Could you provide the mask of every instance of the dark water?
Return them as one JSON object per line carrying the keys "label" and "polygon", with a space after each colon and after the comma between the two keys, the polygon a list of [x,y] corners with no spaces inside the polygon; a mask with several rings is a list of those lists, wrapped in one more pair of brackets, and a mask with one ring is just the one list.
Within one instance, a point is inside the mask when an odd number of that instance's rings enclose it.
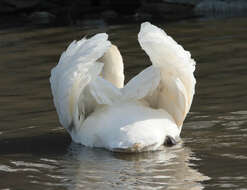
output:
{"label": "dark water", "polygon": [[62,189],[169,189],[173,190],[224,189],[230,189],[247,190],[247,152],[246,148],[247,136],[247,52],[247,18],[210,20],[205,21],[195,20],[165,24],[160,24],[171,35],[188,50],[190,50],[197,63],[197,69],[195,74],[197,79],[196,93],[191,111],[184,124],[182,135],[183,143],[171,148],[167,148],[162,151],[152,153],[132,154],[118,154],[99,149],[90,149],[71,143],[70,138],[60,126],[52,101],[48,79],[50,70],[57,62],[60,54],[73,39],[79,39],[83,36],[105,31],[110,34],[111,41],[120,47],[125,63],[125,73],[128,79],[146,67],[149,63],[147,56],[143,53],[137,42],[137,33],[140,27],[135,25],[113,26],[102,26],[94,29],[76,28],[22,29],[0,30],[0,68],[1,72],[0,83],[0,190],[25,189]]}

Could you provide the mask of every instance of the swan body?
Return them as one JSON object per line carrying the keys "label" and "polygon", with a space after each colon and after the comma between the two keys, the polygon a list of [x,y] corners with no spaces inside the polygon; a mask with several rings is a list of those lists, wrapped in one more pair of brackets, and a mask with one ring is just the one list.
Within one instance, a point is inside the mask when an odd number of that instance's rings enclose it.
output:
{"label": "swan body", "polygon": [[60,122],[70,134],[73,140],[86,146],[95,147],[102,147],[114,151],[122,151],[137,152],[155,150],[159,149],[168,137],[178,141],[183,122],[190,108],[192,101],[196,82],[193,73],[195,69],[195,63],[188,51],[186,51],[161,29],[147,22],[141,24],[141,29],[138,35],[138,39],[142,48],[148,55],[152,63],[152,65],[145,69],[131,80],[124,86],[123,61],[120,53],[117,47],[112,45],[106,33],[98,34],[89,39],[84,38],[78,42],[74,41],[70,45],[62,55],[57,66],[52,69],[50,80],[54,103],[57,111]]}
{"label": "swan body", "polygon": [[136,151],[151,150],[159,148],[164,142],[167,135],[171,135],[174,139],[179,132],[179,131],[172,118],[167,112],[161,109],[160,110],[156,110],[144,105],[138,101],[128,101],[114,104],[110,106],[104,106],[98,109],[90,116],[85,120],[81,128],[72,135],[75,142],[81,143],[87,146],[104,147],[111,150],[120,151]]}

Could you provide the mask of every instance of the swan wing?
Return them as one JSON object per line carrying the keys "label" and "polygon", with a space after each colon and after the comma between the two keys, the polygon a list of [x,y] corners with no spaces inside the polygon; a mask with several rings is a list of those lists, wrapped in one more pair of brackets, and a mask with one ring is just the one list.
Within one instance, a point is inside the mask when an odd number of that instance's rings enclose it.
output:
{"label": "swan wing", "polygon": [[[111,44],[108,40],[108,35],[104,33],[96,35],[89,39],[84,38],[79,41],[75,41],[70,44],[65,52],[61,56],[58,64],[52,69],[51,74],[50,81],[53,98],[54,103],[57,111],[60,123],[69,131],[70,131],[71,126],[79,126],[84,119],[88,112],[92,111],[97,104],[99,99],[94,90],[95,84],[96,83],[92,81],[100,81],[100,84],[105,83],[101,81],[105,79],[99,79],[99,76],[103,68],[104,63],[96,61],[110,48]],[[110,89],[108,88],[102,88],[100,89]]]}
{"label": "swan wing", "polygon": [[92,95],[98,104],[100,104],[111,105],[117,101],[122,97],[122,93],[120,89],[115,86],[110,82],[106,80],[101,77],[97,77],[96,80],[92,81],[89,86],[91,95]]}
{"label": "swan wing", "polygon": [[142,48],[148,55],[154,67],[160,71],[160,80],[159,84],[154,93],[144,98],[154,107],[165,109],[174,119],[176,123],[179,127],[182,126],[184,120],[190,108],[193,98],[196,80],[195,79],[193,73],[195,69],[195,61],[191,57],[190,52],[184,50],[182,46],[178,44],[175,40],[169,36],[161,29],[153,25],[148,22],[146,22],[141,25],[140,31],[138,35],[138,40]]}
{"label": "swan wing", "polygon": [[149,67],[145,69],[128,82],[122,90],[123,95],[123,99],[128,100],[138,100],[142,99],[147,96],[149,96],[154,92],[158,85],[160,81],[160,71],[153,66],[149,66]]}

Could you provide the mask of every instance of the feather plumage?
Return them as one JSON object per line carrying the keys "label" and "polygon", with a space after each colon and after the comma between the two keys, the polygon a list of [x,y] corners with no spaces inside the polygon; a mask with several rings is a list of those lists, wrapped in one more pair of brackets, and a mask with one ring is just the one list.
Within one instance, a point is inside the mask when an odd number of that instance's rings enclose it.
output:
{"label": "feather plumage", "polygon": [[89,39],[84,38],[77,42],[73,41],[62,55],[56,67],[52,69],[50,80],[54,103],[61,123],[70,133],[74,141],[92,147],[102,147],[116,151],[137,151],[157,150],[165,141],[166,137],[178,139],[183,122],[190,108],[194,93],[195,83],[195,79],[193,73],[195,69],[195,63],[188,51],[186,51],[161,29],[147,22],[142,24],[138,39],[141,46],[148,55],[153,65],[144,70],[123,86],[124,78],[122,57],[117,47],[112,45],[107,39],[107,34],[98,34]]}

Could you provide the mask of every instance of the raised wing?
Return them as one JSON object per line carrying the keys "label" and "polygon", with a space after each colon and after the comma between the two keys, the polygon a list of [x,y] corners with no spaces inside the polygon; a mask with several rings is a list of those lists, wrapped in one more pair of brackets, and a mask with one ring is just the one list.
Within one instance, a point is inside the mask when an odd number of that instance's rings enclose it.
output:
{"label": "raised wing", "polygon": [[89,86],[90,88],[90,92],[95,99],[98,104],[100,104],[111,105],[117,101],[122,97],[122,93],[120,89],[115,86],[110,82],[100,77],[97,77],[97,79],[91,82]]}
{"label": "raised wing", "polygon": [[144,98],[145,97],[152,95],[155,90],[160,82],[160,71],[153,66],[151,66],[145,69],[140,73],[128,82],[122,90],[124,100],[139,100]]}
{"label": "raised wing", "polygon": [[153,94],[144,98],[155,108],[161,108],[167,110],[174,119],[177,125],[181,127],[186,116],[190,108],[193,98],[196,80],[195,79],[193,73],[195,69],[195,61],[191,57],[190,53],[184,50],[182,46],[178,44],[169,36],[165,32],[159,28],[147,22],[146,22],[141,25],[141,29],[138,35],[138,39],[140,44],[142,48],[148,55],[154,67],[160,71],[160,82],[158,86]]}
{"label": "raised wing", "polygon": [[52,69],[50,80],[54,103],[58,114],[60,123],[71,133],[71,127],[76,127],[80,126],[86,116],[99,104],[109,103],[112,99],[111,98],[120,94],[120,91],[109,82],[100,77],[99,76],[104,68],[104,63],[97,61],[100,58],[111,48],[111,44],[108,40],[108,35],[104,33],[98,34],[89,39],[83,39],[77,42],[75,41],[71,43],[67,49],[62,55],[57,66]]}

